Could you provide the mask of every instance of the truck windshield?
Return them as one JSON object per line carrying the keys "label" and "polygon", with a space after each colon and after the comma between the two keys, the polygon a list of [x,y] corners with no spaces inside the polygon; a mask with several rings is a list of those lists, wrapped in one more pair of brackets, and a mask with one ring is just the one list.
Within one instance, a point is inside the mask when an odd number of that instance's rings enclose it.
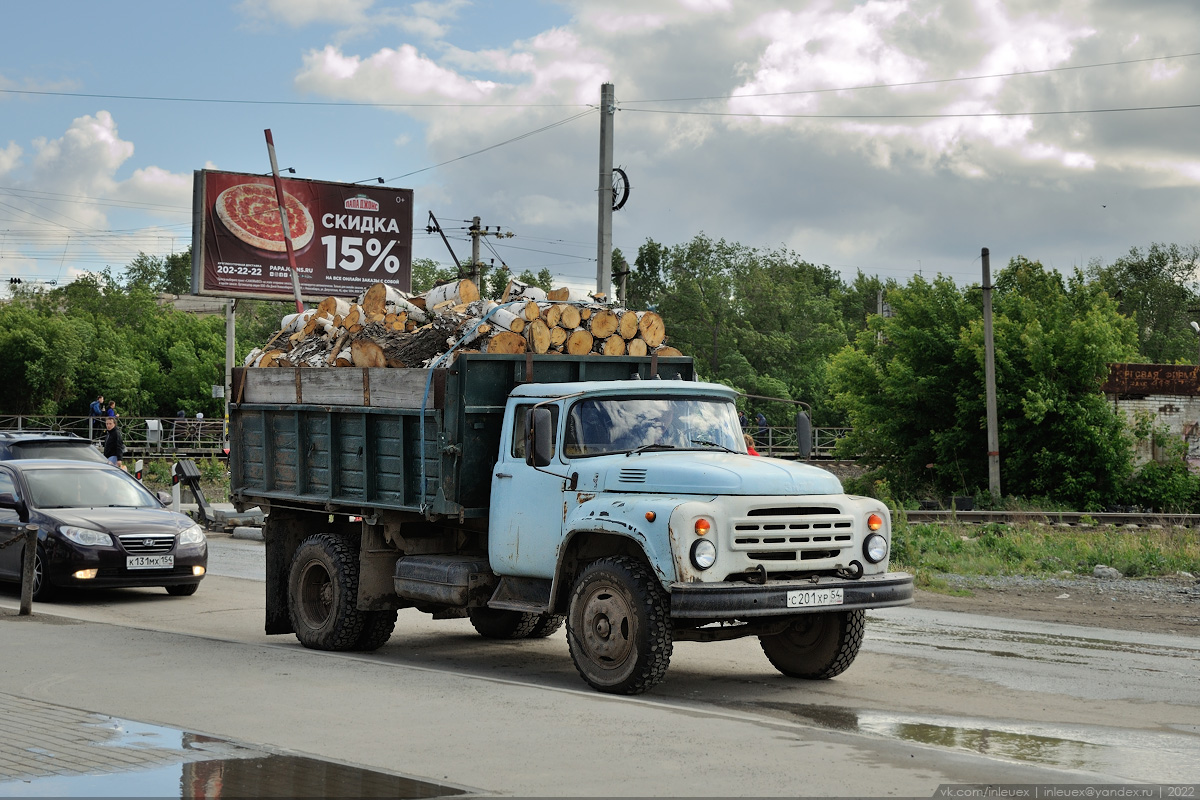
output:
{"label": "truck windshield", "polygon": [[733,402],[709,398],[648,398],[611,397],[585,399],[573,404],[568,416],[563,451],[567,457],[591,456],[649,448],[709,450],[746,452]]}

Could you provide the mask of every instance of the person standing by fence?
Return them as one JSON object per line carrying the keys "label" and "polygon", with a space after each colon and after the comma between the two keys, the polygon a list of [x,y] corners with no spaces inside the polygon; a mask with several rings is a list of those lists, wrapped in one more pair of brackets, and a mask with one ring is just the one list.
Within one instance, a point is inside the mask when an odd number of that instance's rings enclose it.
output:
{"label": "person standing by fence", "polygon": [[99,395],[89,406],[89,418],[88,422],[89,432],[89,439],[95,439],[95,434],[94,425],[97,419],[102,417],[106,414],[103,395]]}
{"label": "person standing by fence", "polygon": [[121,434],[117,424],[117,418],[113,416],[105,417],[106,434],[103,453],[110,464],[124,469],[122,462],[125,450]]}

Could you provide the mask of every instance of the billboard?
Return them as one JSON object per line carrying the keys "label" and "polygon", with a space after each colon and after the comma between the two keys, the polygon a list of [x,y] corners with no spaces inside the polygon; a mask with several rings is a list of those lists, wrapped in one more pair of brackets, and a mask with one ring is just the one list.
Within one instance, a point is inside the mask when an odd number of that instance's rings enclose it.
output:
{"label": "billboard", "polygon": [[[299,179],[281,179],[303,299],[312,303],[331,295],[349,298],[380,281],[406,291],[410,290],[413,216],[413,190]],[[193,225],[193,292],[203,295],[289,300],[295,297],[272,176],[202,170],[194,172]]]}

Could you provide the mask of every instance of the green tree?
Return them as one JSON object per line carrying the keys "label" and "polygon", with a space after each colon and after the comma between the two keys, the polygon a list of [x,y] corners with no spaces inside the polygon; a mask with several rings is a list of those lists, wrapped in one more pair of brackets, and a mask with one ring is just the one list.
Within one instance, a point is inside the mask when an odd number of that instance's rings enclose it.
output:
{"label": "green tree", "polygon": [[1115,299],[1121,312],[1136,319],[1138,352],[1142,359],[1151,363],[1194,363],[1197,358],[1197,337],[1188,324],[1198,318],[1196,310],[1200,305],[1197,283],[1197,269],[1200,265],[1200,246],[1152,243],[1144,252],[1135,247],[1108,267],[1094,261],[1089,267],[1088,276],[1102,289]]}

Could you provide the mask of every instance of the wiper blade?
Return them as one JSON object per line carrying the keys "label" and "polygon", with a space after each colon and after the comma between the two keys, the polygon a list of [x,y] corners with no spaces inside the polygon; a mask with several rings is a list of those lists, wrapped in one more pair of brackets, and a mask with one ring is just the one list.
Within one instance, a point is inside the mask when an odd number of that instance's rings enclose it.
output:
{"label": "wiper blade", "polygon": [[694,438],[690,440],[692,443],[708,447],[717,448],[730,453],[737,453],[737,451],[731,449],[719,443],[707,440]]}
{"label": "wiper blade", "polygon": [[678,449],[673,445],[661,443],[654,443],[641,446],[628,452],[627,455],[632,455],[650,451],[663,450],[673,450]]}

